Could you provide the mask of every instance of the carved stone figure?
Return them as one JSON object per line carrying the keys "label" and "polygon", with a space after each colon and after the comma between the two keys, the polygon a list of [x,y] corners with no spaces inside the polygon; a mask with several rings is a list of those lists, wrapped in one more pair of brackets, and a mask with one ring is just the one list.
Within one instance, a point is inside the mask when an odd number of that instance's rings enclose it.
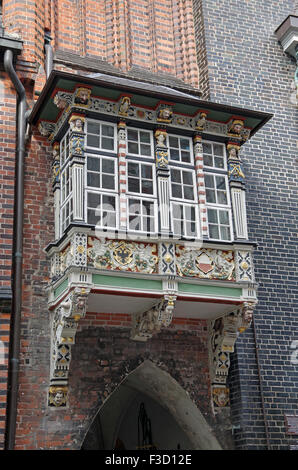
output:
{"label": "carved stone figure", "polygon": [[155,134],[156,142],[157,147],[166,147],[166,135],[167,135],[166,131],[162,130],[156,130]]}
{"label": "carved stone figure", "polygon": [[78,88],[74,99],[74,103],[79,105],[88,106],[91,93],[91,90],[87,88]]}
{"label": "carved stone figure", "polygon": [[207,114],[203,112],[202,111],[199,115],[198,120],[196,122],[196,126],[195,126],[197,130],[204,131],[206,127],[207,119],[206,121]]}
{"label": "carved stone figure", "polygon": [[77,115],[73,115],[69,120],[70,128],[72,131],[77,132],[84,132],[84,128],[85,118],[82,116]]}
{"label": "carved stone figure", "polygon": [[131,104],[131,100],[130,97],[126,96],[124,96],[121,101],[119,109],[119,114],[123,116],[127,116]]}
{"label": "carved stone figure", "polygon": [[157,121],[160,122],[171,123],[173,114],[172,109],[168,106],[163,106],[158,110]]}

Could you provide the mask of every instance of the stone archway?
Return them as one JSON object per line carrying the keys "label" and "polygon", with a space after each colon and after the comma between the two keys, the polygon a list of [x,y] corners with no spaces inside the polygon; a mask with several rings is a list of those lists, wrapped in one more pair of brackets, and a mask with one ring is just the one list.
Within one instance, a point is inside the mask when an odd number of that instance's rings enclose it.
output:
{"label": "stone archway", "polygon": [[114,449],[116,440],[123,429],[123,423],[133,407],[142,400],[146,401],[154,412],[159,415],[159,419],[163,416],[164,432],[171,428],[177,440],[181,441],[183,447],[189,450],[221,450],[221,447],[202,414],[189,397],[187,393],[170,374],[162,370],[148,359],[141,364],[134,371],[130,372],[117,388],[113,391],[98,411],[90,427],[85,436],[82,446],[83,450],[103,449],[108,450]]}

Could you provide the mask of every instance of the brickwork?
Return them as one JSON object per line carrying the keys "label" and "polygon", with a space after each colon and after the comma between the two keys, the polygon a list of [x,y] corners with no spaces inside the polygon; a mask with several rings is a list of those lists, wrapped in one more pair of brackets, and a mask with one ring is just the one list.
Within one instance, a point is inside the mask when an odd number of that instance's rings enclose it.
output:
{"label": "brickwork", "polygon": [[[273,119],[241,149],[241,154],[245,165],[248,213],[249,238],[259,244],[255,254],[256,275],[259,285],[258,294],[259,302],[255,315],[256,340],[259,353],[260,382],[258,376],[258,366],[255,353],[256,345],[252,328],[237,340],[237,355],[233,359],[231,373],[235,384],[233,400],[235,425],[240,427],[235,434],[238,447],[251,449],[258,448],[285,449],[298,440],[298,436],[289,436],[285,434],[284,414],[297,414],[297,401],[298,379],[297,366],[291,360],[291,344],[297,337],[297,201],[297,108],[291,104],[292,85],[295,71],[294,61],[284,54],[274,34],[275,30],[289,14],[294,13],[294,1],[265,0],[260,8],[258,1],[203,0],[195,2],[197,14],[203,11],[205,35],[205,54],[208,64],[210,91],[204,85],[204,94],[214,101],[262,110],[274,114]],[[196,30],[202,29],[202,18],[196,17]],[[263,390],[265,421],[260,392],[260,384]],[[267,438],[265,433],[267,424]]]}

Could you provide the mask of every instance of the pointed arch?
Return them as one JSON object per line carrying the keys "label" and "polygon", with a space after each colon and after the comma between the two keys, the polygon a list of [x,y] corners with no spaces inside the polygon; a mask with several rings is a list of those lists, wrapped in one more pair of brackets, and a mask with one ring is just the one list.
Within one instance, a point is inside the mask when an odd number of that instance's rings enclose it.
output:
{"label": "pointed arch", "polygon": [[114,391],[108,397],[96,413],[90,427],[85,435],[82,447],[90,435],[90,430],[96,431],[103,449],[113,449],[119,428],[124,415],[126,411],[139,393],[143,393],[151,399],[158,403],[165,410],[170,414],[186,437],[194,450],[221,450],[221,447],[201,412],[192,401],[187,393],[169,373],[161,369],[150,360],[144,360],[137,368],[130,372]]}

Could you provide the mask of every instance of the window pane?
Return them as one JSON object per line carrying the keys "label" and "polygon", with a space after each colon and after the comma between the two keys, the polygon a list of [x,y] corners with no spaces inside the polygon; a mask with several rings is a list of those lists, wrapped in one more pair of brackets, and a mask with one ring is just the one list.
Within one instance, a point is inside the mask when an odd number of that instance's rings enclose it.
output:
{"label": "window pane", "polygon": [[134,216],[129,216],[129,228],[132,230],[141,230],[141,218],[142,217],[133,215]]}
{"label": "window pane", "polygon": [[192,206],[185,206],[185,219],[189,221],[195,221],[195,208]]}
{"label": "window pane", "polygon": [[224,190],[226,189],[225,178],[222,176],[216,176],[216,188],[219,189],[224,189]]}
{"label": "window pane", "polygon": [[170,147],[179,148],[179,145],[178,138],[171,136],[169,136],[169,145]]}
{"label": "window pane", "polygon": [[216,203],[216,199],[215,192],[214,190],[206,189],[206,202],[209,203]]}
{"label": "window pane", "polygon": [[128,174],[129,176],[133,176],[138,177],[139,175],[139,164],[131,162],[128,162]]}
{"label": "window pane", "polygon": [[143,215],[152,216],[154,215],[154,204],[152,202],[148,201],[142,201],[143,209]]}
{"label": "window pane", "polygon": [[153,194],[153,186],[152,181],[144,180],[142,180],[142,193],[147,194]]}
{"label": "window pane", "polygon": [[154,218],[150,217],[143,217],[143,230],[147,232],[154,232],[155,230],[154,222]]}
{"label": "window pane", "polygon": [[173,218],[178,219],[183,219],[183,206],[178,204],[173,204]]}
{"label": "window pane", "polygon": [[181,155],[182,162],[189,163],[190,163],[191,159],[190,154],[191,153],[183,151],[182,150]]}
{"label": "window pane", "polygon": [[87,121],[87,133],[95,134],[99,134],[100,132],[100,127],[99,123],[98,123]]}
{"label": "window pane", "polygon": [[99,138],[98,136],[88,135],[87,136],[87,146],[95,147],[98,148],[99,146]]}
{"label": "window pane", "polygon": [[102,148],[108,150],[113,150],[114,148],[114,140],[107,137],[103,137],[102,140]]}
{"label": "window pane", "polygon": [[228,211],[219,211],[219,218],[220,224],[229,225],[229,215]]}
{"label": "window pane", "polygon": [[100,206],[100,195],[93,193],[88,193],[87,198],[87,203],[88,207],[91,207],[96,208],[99,204]]}
{"label": "window pane", "polygon": [[146,156],[151,156],[151,149],[150,145],[142,144],[140,146],[140,151],[141,155]]}
{"label": "window pane", "polygon": [[128,191],[133,192],[140,193],[140,183],[138,179],[134,178],[128,178]]}
{"label": "window pane", "polygon": [[182,189],[180,185],[176,184],[172,184],[172,196],[178,198],[182,198]]}
{"label": "window pane", "polygon": [[187,221],[185,225],[186,225],[186,235],[190,237],[195,237],[196,235],[196,226],[195,222],[189,222]]}
{"label": "window pane", "polygon": [[115,189],[115,180],[114,176],[110,175],[104,175],[102,179],[102,188],[105,189]]}
{"label": "window pane", "polygon": [[209,234],[210,238],[219,239],[219,233],[218,226],[214,225],[209,225]]}
{"label": "window pane", "polygon": [[213,164],[212,157],[211,155],[204,155],[203,158],[204,165],[209,166],[211,166],[212,168]]}
{"label": "window pane", "polygon": [[128,142],[128,153],[137,154],[138,154],[138,144],[136,143]]}
{"label": "window pane", "polygon": [[98,158],[88,157],[87,160],[87,169],[89,170],[96,171],[100,171],[100,159]]}
{"label": "window pane", "polygon": [[184,184],[193,185],[193,181],[192,174],[191,172],[183,171],[183,175],[182,173],[183,178],[183,182]]}
{"label": "window pane", "polygon": [[219,157],[215,157],[214,159],[215,167],[218,168],[224,168],[224,162],[223,158]]}
{"label": "window pane", "polygon": [[114,168],[115,164],[114,160],[106,159],[102,159],[102,171],[103,173],[107,173],[114,174]]}
{"label": "window pane", "polygon": [[217,211],[212,209],[208,209],[208,222],[211,223],[218,223]]}
{"label": "window pane", "polygon": [[171,178],[172,182],[179,182],[180,184],[181,180],[181,174],[180,170],[178,170],[172,169],[171,172]]}
{"label": "window pane", "polygon": [[140,142],[145,143],[151,144],[150,143],[150,134],[148,132],[140,131]]}
{"label": "window pane", "polygon": [[230,240],[230,231],[229,227],[227,227],[221,226],[220,229],[221,235],[221,239],[224,240]]}
{"label": "window pane", "polygon": [[99,216],[95,216],[95,211],[90,209],[88,209],[87,214],[87,223],[90,224],[96,225],[100,218]]}
{"label": "window pane", "polygon": [[130,199],[129,202],[129,213],[132,214],[139,214],[140,212],[140,202],[138,200],[134,199]]}
{"label": "window pane", "polygon": [[203,143],[203,153],[210,154],[212,155],[212,148],[211,144],[207,143]]}
{"label": "window pane", "polygon": [[181,149],[186,150],[190,150],[189,140],[187,139],[185,139],[181,138],[180,141]]}
{"label": "window pane", "polygon": [[100,188],[100,175],[96,173],[92,173],[88,172],[87,177],[87,184],[88,186]]}
{"label": "window pane", "polygon": [[180,157],[179,156],[179,150],[170,149],[170,158],[173,160],[179,161]]}
{"label": "window pane", "polygon": [[181,235],[179,236],[183,235],[183,221],[178,220],[174,220],[173,225],[173,230],[176,235]]}
{"label": "window pane", "polygon": [[116,199],[114,196],[104,195],[103,196],[103,208],[108,211],[114,211],[115,209]]}
{"label": "window pane", "polygon": [[138,141],[138,132],[136,130],[128,129],[127,130],[127,134],[128,140],[137,141]]}
{"label": "window pane", "polygon": [[109,125],[102,125],[102,135],[104,136],[108,136],[113,138],[114,136],[114,127]]}
{"label": "window pane", "polygon": [[227,197],[226,192],[222,191],[219,191],[217,192],[218,204],[222,204],[227,205]]}
{"label": "window pane", "polygon": [[214,144],[213,147],[214,155],[219,156],[223,156],[223,146],[219,144]]}
{"label": "window pane", "polygon": [[194,195],[193,188],[189,186],[184,186],[184,196],[185,198],[190,200],[194,200]]}
{"label": "window pane", "polygon": [[208,188],[214,188],[214,179],[212,175],[207,175],[206,173],[205,178],[205,186]]}
{"label": "window pane", "polygon": [[142,165],[141,170],[142,179],[143,178],[150,179],[152,180],[152,166],[146,165]]}

